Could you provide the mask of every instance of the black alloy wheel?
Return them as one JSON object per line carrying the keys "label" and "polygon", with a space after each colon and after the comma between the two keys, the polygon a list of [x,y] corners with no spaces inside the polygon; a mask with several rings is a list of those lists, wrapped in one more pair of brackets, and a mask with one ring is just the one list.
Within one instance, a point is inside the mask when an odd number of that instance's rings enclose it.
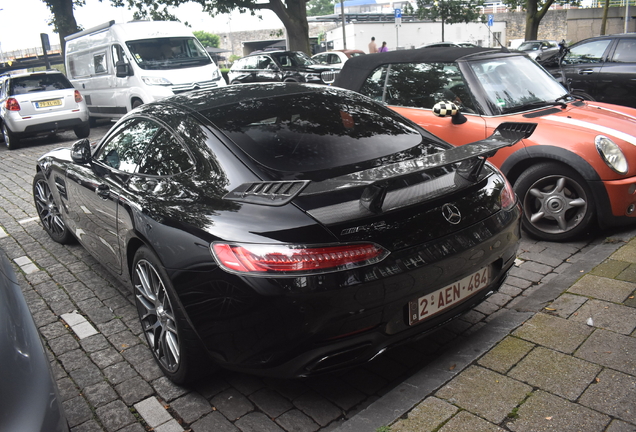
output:
{"label": "black alloy wheel", "polygon": [[590,189],[585,180],[576,171],[560,163],[547,162],[538,164],[528,169],[521,174],[515,183],[514,188],[522,203],[523,211],[522,225],[525,230],[534,236],[549,241],[563,241],[577,237],[590,227],[595,213],[593,200]]}
{"label": "black alloy wheel", "polygon": [[[202,360],[207,358],[199,347],[181,310],[169,278],[159,260],[153,252],[146,247],[142,247],[135,253],[132,278],[136,305],[141,325],[150,349],[156,361],[166,376],[175,383],[182,384],[201,378],[204,374],[200,373]],[[213,367],[209,364],[208,370],[213,372]]]}
{"label": "black alloy wheel", "polygon": [[58,205],[44,176],[40,171],[34,176],[33,185],[33,193],[35,205],[37,211],[41,222],[45,230],[53,240],[61,244],[71,243],[74,239],[72,234],[65,224],[61,216]]}

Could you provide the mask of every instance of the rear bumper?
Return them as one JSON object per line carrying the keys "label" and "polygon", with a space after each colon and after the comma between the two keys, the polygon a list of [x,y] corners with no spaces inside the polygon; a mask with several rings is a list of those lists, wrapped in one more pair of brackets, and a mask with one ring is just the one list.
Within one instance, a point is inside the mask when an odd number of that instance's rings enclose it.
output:
{"label": "rear bumper", "polygon": [[[469,310],[499,289],[514,262],[520,239],[519,219],[521,211],[518,205],[507,211],[501,211],[478,223],[440,239],[393,253],[380,263],[360,269],[312,277],[267,279],[263,278],[241,278],[218,269],[207,272],[184,272],[172,279],[192,326],[214,361],[225,368],[267,376],[286,377],[308,376],[347,368],[370,360],[385,349],[421,337]],[[408,324],[408,302],[434,292],[488,265],[492,266],[491,283],[483,289],[440,313],[412,326]],[[214,306],[223,303],[223,308]]]}
{"label": "rear bumper", "polygon": [[84,124],[88,122],[88,112],[84,110],[82,111],[45,114],[25,118],[13,115],[7,116],[4,120],[11,131],[19,136],[24,136],[41,134],[69,130],[77,126]]}

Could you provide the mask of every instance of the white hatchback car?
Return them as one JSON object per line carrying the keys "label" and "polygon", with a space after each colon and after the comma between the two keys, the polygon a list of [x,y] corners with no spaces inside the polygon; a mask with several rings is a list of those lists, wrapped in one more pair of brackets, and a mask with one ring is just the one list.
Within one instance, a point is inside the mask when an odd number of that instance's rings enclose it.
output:
{"label": "white hatchback car", "polygon": [[19,146],[21,138],[29,136],[48,135],[67,130],[73,130],[78,138],[86,138],[90,135],[89,117],[86,104],[80,92],[74,88],[68,79],[60,71],[50,71],[5,75],[0,80],[0,119],[3,137],[8,149],[12,150]]}

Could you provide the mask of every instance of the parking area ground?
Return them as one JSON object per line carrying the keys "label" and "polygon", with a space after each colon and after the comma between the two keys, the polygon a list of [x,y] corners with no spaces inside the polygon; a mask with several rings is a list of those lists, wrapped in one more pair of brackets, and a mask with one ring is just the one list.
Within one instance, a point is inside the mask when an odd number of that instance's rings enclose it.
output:
{"label": "parking area ground", "polygon": [[[47,346],[72,432],[196,431],[321,432],[334,431],[375,431],[378,427],[390,424],[416,406],[425,412],[440,413],[435,428],[415,428],[399,423],[390,430],[436,430],[447,422],[474,421],[474,425],[490,422],[491,427],[462,429],[449,426],[446,430],[499,430],[505,419],[508,430],[530,430],[541,422],[506,420],[511,412],[522,418],[529,407],[550,405],[568,410],[571,405],[595,392],[601,395],[626,376],[632,384],[622,400],[634,402],[634,351],[614,360],[594,360],[605,344],[618,343],[634,348],[634,324],[622,323],[621,332],[602,324],[590,326],[575,314],[574,306],[586,307],[611,321],[604,308],[613,311],[618,298],[597,296],[593,287],[604,274],[590,274],[591,281],[576,280],[599,264],[613,268],[614,263],[604,264],[609,256],[633,235],[630,230],[592,233],[578,241],[560,244],[523,239],[516,265],[502,289],[468,314],[420,341],[393,349],[366,365],[338,374],[302,380],[280,380],[222,371],[190,388],[175,386],[162,375],[145,344],[130,291],[116,280],[78,244],[62,246],[51,240],[40,225],[32,198],[31,186],[37,158],[50,149],[72,144],[74,134],[60,134],[54,142],[44,139],[29,140],[20,150],[0,149],[0,245],[15,264],[23,291]],[[589,415],[589,424],[612,425],[613,429],[580,429],[623,431],[636,424],[634,419],[589,402],[581,415]],[[559,334],[570,330],[578,345],[550,345],[550,331]],[[485,403],[485,399],[494,392],[495,383],[517,403]],[[458,391],[477,379],[486,380],[482,390],[460,397]],[[582,377],[571,384],[558,376],[564,369],[580,371]],[[564,306],[550,312],[534,313],[547,305],[550,295]],[[554,377],[537,375],[538,365],[555,365]],[[92,130],[90,140],[99,139],[110,125],[102,125]],[[621,280],[629,285],[618,290],[628,299],[634,280]],[[615,366],[613,362],[626,363],[628,368]],[[587,295],[586,306],[577,304]],[[535,329],[542,337],[530,335]]]}

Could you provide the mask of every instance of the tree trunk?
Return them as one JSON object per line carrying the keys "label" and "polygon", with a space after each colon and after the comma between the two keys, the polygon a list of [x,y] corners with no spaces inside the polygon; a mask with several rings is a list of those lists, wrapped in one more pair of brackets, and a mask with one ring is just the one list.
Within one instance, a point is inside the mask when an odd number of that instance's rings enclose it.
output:
{"label": "tree trunk", "polygon": [[44,0],[53,16],[54,31],[58,33],[63,57],[65,52],[65,42],[64,37],[79,31],[74,15],[73,4],[73,0]]}
{"label": "tree trunk", "polygon": [[547,12],[555,0],[547,0],[539,11],[538,6],[538,0],[526,0],[526,21],[525,40],[538,40],[538,30],[540,22]]}
{"label": "tree trunk", "polygon": [[603,8],[603,14],[600,32],[600,35],[605,35],[606,33],[606,28],[608,12],[610,1],[611,0],[605,0]]}
{"label": "tree trunk", "polygon": [[292,51],[300,51],[304,52],[308,55],[312,55],[309,42],[309,26],[307,21],[306,0],[287,0],[284,6],[280,0],[271,0],[269,4],[271,9],[279,18],[282,22],[286,30],[289,45],[288,49]]}

